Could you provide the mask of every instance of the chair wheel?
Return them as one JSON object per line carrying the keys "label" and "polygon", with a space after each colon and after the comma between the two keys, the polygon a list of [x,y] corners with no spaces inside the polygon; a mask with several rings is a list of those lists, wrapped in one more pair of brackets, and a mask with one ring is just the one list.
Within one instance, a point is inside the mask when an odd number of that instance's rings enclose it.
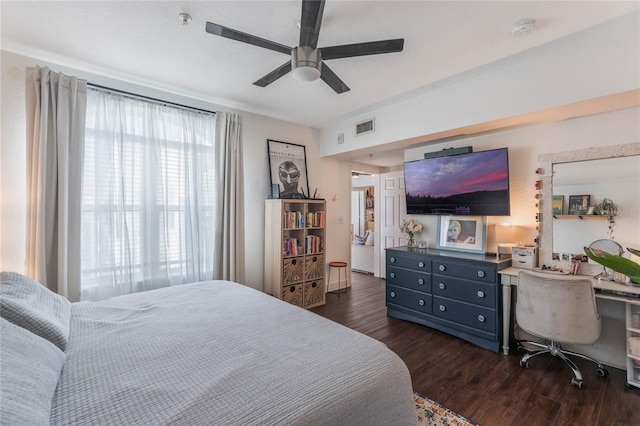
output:
{"label": "chair wheel", "polygon": [[522,345],[518,345],[517,347],[517,351],[520,353],[522,353],[526,352],[526,350]]}
{"label": "chair wheel", "polygon": [[583,387],[583,381],[581,380],[575,379],[577,378],[572,378],[571,383],[573,386],[579,389],[582,389]]}
{"label": "chair wheel", "polygon": [[607,377],[609,374],[608,370],[604,369],[606,368],[598,367],[597,370],[597,374],[601,377]]}
{"label": "chair wheel", "polygon": [[520,360],[519,365],[520,363],[520,367],[524,368],[528,368],[528,361],[526,361]]}

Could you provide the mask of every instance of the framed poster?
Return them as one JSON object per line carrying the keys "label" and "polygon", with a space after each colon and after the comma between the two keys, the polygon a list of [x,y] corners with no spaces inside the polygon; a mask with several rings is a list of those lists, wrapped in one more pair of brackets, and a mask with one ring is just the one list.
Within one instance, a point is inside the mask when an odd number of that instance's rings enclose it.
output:
{"label": "framed poster", "polygon": [[486,247],[486,218],[482,216],[439,216],[436,248],[441,249],[484,254]]}
{"label": "framed poster", "polygon": [[569,215],[585,215],[587,214],[590,202],[590,195],[569,195],[568,212]]}
{"label": "framed poster", "polygon": [[552,213],[555,215],[562,215],[564,210],[564,196],[562,195],[553,195],[552,198]]}
{"label": "framed poster", "polygon": [[279,198],[309,198],[309,192],[306,161],[306,153],[305,146],[272,140],[267,140],[268,144],[269,164],[272,188],[274,194],[273,185],[278,185],[279,189]]}

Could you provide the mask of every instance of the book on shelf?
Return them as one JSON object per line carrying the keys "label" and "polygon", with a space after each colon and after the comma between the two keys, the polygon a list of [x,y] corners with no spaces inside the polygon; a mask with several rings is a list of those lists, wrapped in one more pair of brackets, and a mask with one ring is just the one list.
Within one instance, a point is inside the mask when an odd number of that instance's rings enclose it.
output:
{"label": "book on shelf", "polygon": [[325,225],[325,213],[323,212],[308,212],[306,216],[306,222],[308,227],[324,227]]}
{"label": "book on shelf", "polygon": [[283,237],[283,256],[295,256],[302,253],[302,247],[298,246],[297,238],[287,237]]}
{"label": "book on shelf", "polygon": [[306,245],[305,252],[306,254],[310,254],[322,252],[322,241],[320,237],[312,235],[308,235],[307,237],[306,235]]}
{"label": "book on shelf", "polygon": [[285,211],[284,214],[284,227],[289,229],[298,228],[305,228],[305,216],[302,212],[296,211]]}

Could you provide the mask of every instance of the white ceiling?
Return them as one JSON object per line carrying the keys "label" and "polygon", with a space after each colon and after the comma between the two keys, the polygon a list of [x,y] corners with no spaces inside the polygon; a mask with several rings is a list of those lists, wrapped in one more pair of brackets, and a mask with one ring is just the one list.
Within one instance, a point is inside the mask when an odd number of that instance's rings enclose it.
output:
{"label": "white ceiling", "polygon": [[[286,45],[297,46],[301,1],[0,1],[2,49],[77,68],[210,101],[225,106],[316,127],[375,105],[381,106],[391,98],[405,94],[448,77],[481,66],[640,9],[640,2],[633,1],[327,1],[319,39],[319,47],[395,38],[405,38],[404,52],[326,61],[335,72],[352,90],[339,96],[320,80],[309,83],[297,81],[289,74],[264,89],[251,83],[289,60],[287,55],[205,33],[206,20]],[[511,24],[525,16],[537,19],[537,30],[523,37],[512,37]],[[177,15],[188,12],[193,18],[189,25],[183,26]]]}

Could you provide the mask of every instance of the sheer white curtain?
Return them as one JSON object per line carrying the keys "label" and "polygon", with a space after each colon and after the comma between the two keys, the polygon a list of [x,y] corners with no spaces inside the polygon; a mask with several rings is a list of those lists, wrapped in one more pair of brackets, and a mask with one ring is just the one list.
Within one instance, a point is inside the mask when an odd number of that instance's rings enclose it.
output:
{"label": "sheer white curtain", "polygon": [[86,81],[56,73],[47,68],[27,68],[26,79],[27,158],[27,206],[25,274],[72,301],[80,300],[80,203],[82,191],[82,177],[86,100]]}
{"label": "sheer white curtain", "polygon": [[166,105],[90,87],[88,93],[84,187],[82,205],[82,299],[96,299],[177,284],[213,279],[216,265],[214,256],[218,255],[215,243],[219,190],[217,186],[216,118],[214,114]]}

